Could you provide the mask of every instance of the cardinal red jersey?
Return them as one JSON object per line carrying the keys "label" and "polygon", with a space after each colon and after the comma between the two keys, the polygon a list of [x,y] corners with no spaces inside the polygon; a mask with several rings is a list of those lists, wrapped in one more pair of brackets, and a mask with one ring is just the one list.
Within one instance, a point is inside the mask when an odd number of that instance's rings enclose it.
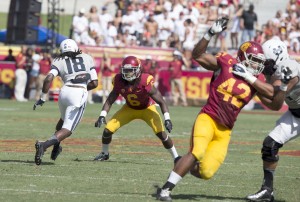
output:
{"label": "cardinal red jersey", "polygon": [[210,88],[209,97],[207,103],[203,108],[201,112],[205,113],[211,116],[214,120],[223,125],[231,129],[233,128],[235,122],[238,115],[241,110],[252,98],[256,92],[256,90],[242,78],[233,74],[232,71],[232,66],[237,63],[237,60],[230,55],[225,53],[221,53],[216,56],[218,65],[219,65],[220,69],[214,73],[210,83]]}
{"label": "cardinal red jersey", "polygon": [[131,84],[127,81],[122,78],[122,74],[117,74],[115,77],[113,82],[114,86],[114,91],[121,95],[125,98],[126,102],[127,105],[132,108],[138,110],[145,109],[149,106],[155,103],[151,98],[149,95],[149,93],[154,85],[154,81],[153,76],[149,75],[151,74],[142,73],[140,79],[139,83],[133,85]]}

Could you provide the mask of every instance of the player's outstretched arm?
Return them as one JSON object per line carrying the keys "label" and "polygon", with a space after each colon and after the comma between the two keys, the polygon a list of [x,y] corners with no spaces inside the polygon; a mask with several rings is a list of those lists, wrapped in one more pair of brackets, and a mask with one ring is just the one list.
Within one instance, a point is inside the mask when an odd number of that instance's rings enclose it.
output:
{"label": "player's outstretched arm", "polygon": [[49,73],[45,79],[43,84],[41,97],[40,98],[38,101],[36,101],[33,107],[33,110],[35,110],[37,106],[41,106],[45,103],[48,92],[50,88],[52,82],[54,78],[54,75],[51,73]]}
{"label": "player's outstretched arm", "polygon": [[196,44],[192,52],[192,56],[194,60],[195,60],[203,67],[208,70],[210,70],[215,71],[219,69],[216,58],[211,54],[206,53],[206,50],[208,46],[209,42],[214,35],[220,33],[226,29],[227,27],[228,19],[226,18],[222,18],[215,21],[212,26],[199,42]]}

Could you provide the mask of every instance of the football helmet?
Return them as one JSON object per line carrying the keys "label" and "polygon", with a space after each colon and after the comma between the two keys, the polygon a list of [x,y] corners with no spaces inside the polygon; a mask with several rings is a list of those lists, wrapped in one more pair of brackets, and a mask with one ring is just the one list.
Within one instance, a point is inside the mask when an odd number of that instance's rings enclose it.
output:
{"label": "football helmet", "polygon": [[74,40],[70,39],[66,39],[61,42],[60,47],[61,53],[70,52],[75,52],[79,50],[79,49],[76,42]]}
{"label": "football helmet", "polygon": [[244,42],[240,47],[237,54],[237,58],[238,62],[239,62],[246,66],[247,70],[252,74],[256,76],[260,74],[263,70],[264,68],[265,58],[263,50],[260,44],[253,41],[246,41],[248,42]]}
{"label": "football helmet", "polygon": [[281,62],[289,58],[289,56],[286,44],[279,39],[274,38],[269,40],[265,41],[262,46],[264,54],[267,60],[275,65],[277,65]]}
{"label": "football helmet", "polygon": [[140,77],[141,73],[141,62],[137,57],[131,56],[127,56],[127,57],[123,59],[121,68],[122,78],[128,81],[132,81]]}

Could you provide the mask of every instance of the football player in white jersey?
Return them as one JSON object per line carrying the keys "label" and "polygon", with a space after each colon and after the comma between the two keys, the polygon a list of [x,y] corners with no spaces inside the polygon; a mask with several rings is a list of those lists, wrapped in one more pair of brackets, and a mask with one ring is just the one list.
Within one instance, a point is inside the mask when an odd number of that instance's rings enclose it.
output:
{"label": "football player in white jersey", "polygon": [[[282,115],[276,123],[275,127],[263,141],[262,150],[261,149],[263,163],[264,177],[261,189],[257,192],[246,197],[250,201],[274,201],[273,184],[274,173],[279,159],[278,153],[280,148],[289,141],[299,136],[300,132],[300,84],[299,80],[300,76],[300,64],[289,56],[286,44],[281,41],[277,38],[274,38],[267,41],[262,45],[265,57],[266,57],[265,67],[263,72],[266,78],[268,84],[259,81],[254,83],[253,87],[261,89],[257,91],[265,97],[260,97],[262,102],[269,108],[273,110],[280,110],[285,101],[289,108],[289,110]],[[257,78],[250,78],[251,74],[246,74],[233,70],[234,73],[245,78],[248,82]]]}
{"label": "football player in white jersey", "polygon": [[56,127],[54,135],[44,142],[36,141],[35,148],[36,148],[35,161],[37,165],[41,165],[41,160],[44,153],[48,147],[53,146],[53,149],[51,155],[51,159],[54,161],[62,150],[60,142],[71,135],[80,121],[82,117],[87,103],[88,91],[97,87],[98,83],[97,72],[96,74],[94,60],[90,55],[83,53],[78,47],[75,41],[71,39],[63,40],[60,45],[61,54],[53,60],[50,71],[44,81],[43,85],[41,98],[32,106],[34,111],[38,105],[42,106],[45,102],[47,93],[48,93],[51,83],[56,76],[60,76],[64,83],[64,84],[60,91],[58,103],[61,115]]}

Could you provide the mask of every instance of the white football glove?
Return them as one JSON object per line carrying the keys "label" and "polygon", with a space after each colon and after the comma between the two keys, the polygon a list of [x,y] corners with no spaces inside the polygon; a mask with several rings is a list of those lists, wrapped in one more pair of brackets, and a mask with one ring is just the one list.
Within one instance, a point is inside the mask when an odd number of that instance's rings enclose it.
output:
{"label": "white football glove", "polygon": [[206,40],[210,40],[212,36],[219,33],[223,31],[227,28],[227,26],[229,19],[224,17],[223,17],[219,19],[214,22],[212,26],[204,36],[204,37]]}
{"label": "white football glove", "polygon": [[237,75],[245,79],[248,83],[253,84],[256,80],[257,78],[251,74],[243,64],[239,63],[233,65],[233,74]]}

